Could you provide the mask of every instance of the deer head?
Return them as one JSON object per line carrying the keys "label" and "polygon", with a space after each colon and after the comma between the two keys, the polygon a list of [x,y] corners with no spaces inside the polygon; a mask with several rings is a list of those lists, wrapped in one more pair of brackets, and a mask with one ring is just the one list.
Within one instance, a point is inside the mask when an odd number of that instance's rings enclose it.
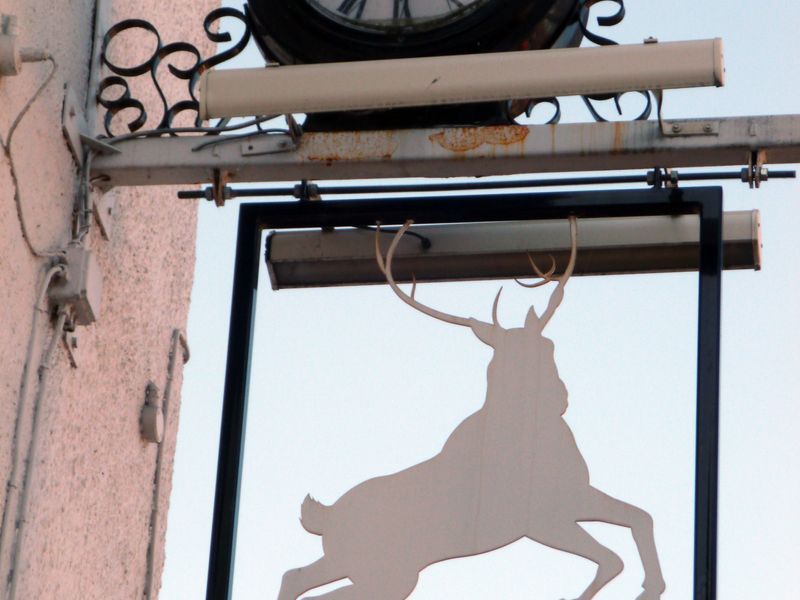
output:
{"label": "deer head", "polygon": [[569,219],[570,229],[571,251],[567,267],[561,276],[553,278],[556,266],[553,258],[551,268],[546,272],[542,273],[529,253],[528,257],[534,272],[541,280],[531,284],[523,283],[517,279],[517,283],[528,288],[535,288],[556,281],[557,285],[550,297],[546,311],[540,317],[533,306],[530,308],[523,328],[506,329],[501,326],[498,320],[498,306],[503,287],[498,292],[493,305],[491,324],[472,318],[466,318],[448,314],[424,305],[415,299],[416,281],[413,282],[410,295],[403,292],[397,284],[392,273],[392,263],[395,251],[402,237],[413,224],[412,220],[407,221],[394,237],[389,247],[385,262],[379,246],[380,224],[376,233],[375,240],[376,259],[379,267],[385,276],[391,288],[399,298],[412,307],[429,316],[448,323],[469,327],[481,341],[497,349],[499,338],[514,333],[515,337],[522,331],[542,338],[542,332],[562,301],[564,294],[564,288],[574,269],[577,251],[577,219],[572,215]]}

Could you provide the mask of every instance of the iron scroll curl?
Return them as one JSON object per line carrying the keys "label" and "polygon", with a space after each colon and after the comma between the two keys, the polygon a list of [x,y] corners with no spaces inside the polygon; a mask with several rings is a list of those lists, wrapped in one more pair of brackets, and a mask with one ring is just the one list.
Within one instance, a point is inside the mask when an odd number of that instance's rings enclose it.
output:
{"label": "iron scroll curl", "polygon": [[[584,38],[594,45],[601,46],[607,46],[618,45],[618,42],[597,33],[590,28],[590,12],[593,7],[603,3],[612,3],[617,6],[617,11],[610,15],[596,17],[597,26],[606,28],[618,25],[624,20],[626,13],[624,0],[578,0],[573,19],[577,23]],[[624,117],[624,111],[622,105],[622,98],[629,94],[639,94],[645,99],[645,105],[641,112],[630,120],[642,121],[650,118],[653,108],[653,101],[651,93],[645,90],[634,92],[624,92],[620,93],[582,96],[583,101],[592,118],[597,122],[605,122],[609,121],[600,112],[595,104],[612,101],[620,117]],[[537,107],[544,105],[550,105],[553,109],[551,117],[544,123],[549,124],[559,124],[562,114],[559,98],[541,98],[529,100],[525,113],[530,118]]]}
{"label": "iron scroll curl", "polygon": [[[199,103],[196,93],[197,82],[204,72],[237,56],[247,47],[252,36],[247,16],[235,8],[223,7],[212,11],[204,18],[203,27],[206,38],[215,44],[231,42],[233,38],[229,31],[214,31],[215,24],[224,19],[233,18],[240,22],[243,28],[240,38],[228,49],[204,59],[198,48],[187,42],[163,43],[160,33],[152,23],[142,19],[127,19],[116,24],[105,34],[101,51],[101,62],[113,73],[100,82],[97,94],[97,102],[105,109],[104,126],[106,134],[112,137],[116,135],[112,130],[116,115],[122,111],[134,111],[136,116],[126,123],[128,131],[134,133],[144,128],[149,118],[144,102],[133,94],[129,80],[149,75],[151,84],[155,89],[161,105],[161,117],[155,129],[170,134],[178,115],[185,112],[196,112],[195,126],[200,127],[202,123],[199,114]],[[126,66],[115,63],[110,54],[114,39],[126,32],[135,32],[154,39],[154,50],[147,59],[136,65]],[[159,80],[160,66],[166,64],[169,72],[173,77],[186,82],[186,96],[174,102],[170,102]],[[179,54],[185,61],[188,56],[189,66],[179,67],[173,61]]]}
{"label": "iron scroll curl", "polygon": [[[634,120],[648,120],[652,113],[653,103],[651,93],[645,89],[637,92],[628,92],[609,95],[591,95],[583,97],[583,101],[594,119],[599,122],[608,121],[597,110],[594,103],[611,100],[613,101],[619,115],[623,116],[623,110],[621,104],[622,97],[629,93],[642,95],[646,101],[644,109]],[[618,6],[617,12],[609,16],[602,16],[597,18],[597,24],[602,27],[610,27],[618,25],[623,21],[626,15],[624,0],[582,0],[582,5],[588,10],[595,5],[605,2],[612,2]],[[616,41],[607,38],[591,31],[586,22],[580,20],[581,30],[586,39],[599,46],[619,45]]]}

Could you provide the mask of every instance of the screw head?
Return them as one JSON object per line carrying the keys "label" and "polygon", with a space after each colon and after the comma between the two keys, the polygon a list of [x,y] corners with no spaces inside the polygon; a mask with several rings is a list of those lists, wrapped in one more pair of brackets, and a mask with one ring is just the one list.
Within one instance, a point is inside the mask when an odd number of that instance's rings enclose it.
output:
{"label": "screw head", "polygon": [[679,133],[682,129],[681,125],[676,123],[672,125],[672,131],[675,133]]}

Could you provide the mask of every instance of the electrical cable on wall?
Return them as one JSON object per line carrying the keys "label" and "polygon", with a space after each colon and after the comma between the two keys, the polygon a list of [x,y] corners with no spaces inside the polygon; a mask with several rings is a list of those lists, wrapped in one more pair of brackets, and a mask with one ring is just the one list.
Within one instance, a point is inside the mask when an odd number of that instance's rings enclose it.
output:
{"label": "electrical cable on wall", "polygon": [[[150,525],[149,529],[150,535],[147,552],[144,590],[143,594],[146,600],[154,600],[158,594],[156,587],[156,573],[155,554],[159,532],[161,513],[160,499],[163,482],[162,470],[164,459],[164,446],[163,442],[158,445],[154,477],[154,484],[151,505]],[[166,430],[171,415],[169,411],[173,384],[178,363],[177,356],[179,346],[182,353],[182,361],[184,365],[190,360],[190,349],[185,335],[181,329],[177,328],[173,331],[168,359],[167,376],[161,406]]]}
{"label": "electrical cable on wall", "polygon": [[20,184],[13,158],[12,149],[13,136],[22,120],[53,79],[58,69],[58,65],[54,57],[45,51],[34,49],[22,49],[20,56],[23,62],[41,62],[46,61],[51,63],[52,67],[49,73],[12,122],[5,141],[0,137],[0,147],[8,160],[12,184],[14,188],[14,201],[23,239],[30,252],[36,257],[43,258],[60,254],[55,251],[43,251],[36,248],[31,239],[25,220]]}
{"label": "electrical cable on wall", "polygon": [[[5,139],[0,134],[0,148],[8,161],[16,211],[23,240],[33,257],[51,259],[45,268],[45,273],[34,303],[30,335],[25,356],[18,395],[11,451],[10,473],[5,487],[2,520],[0,524],[0,568],[4,591],[0,596],[13,598],[16,591],[18,563],[26,518],[30,481],[34,467],[33,458],[41,426],[41,404],[47,388],[48,375],[57,346],[69,318],[69,307],[63,304],[59,304],[54,328],[36,367],[34,360],[39,348],[37,342],[41,315],[50,316],[47,298],[54,281],[67,276],[65,251],[38,249],[32,241],[25,216],[20,177],[14,160],[13,145],[16,133],[23,120],[53,80],[59,68],[58,62],[47,50],[33,48],[18,48],[13,30],[14,18],[5,18],[1,59],[3,76],[20,74],[23,63],[50,62],[51,69],[12,120]],[[36,384],[35,393],[29,390]],[[32,402],[28,397],[33,394]]]}
{"label": "electrical cable on wall", "polygon": [[90,177],[92,160],[95,152],[90,149],[86,151],[82,167],[78,197],[76,199],[73,217],[73,230],[72,243],[82,245],[91,228],[91,221],[92,203],[90,199],[91,189],[91,184]]}

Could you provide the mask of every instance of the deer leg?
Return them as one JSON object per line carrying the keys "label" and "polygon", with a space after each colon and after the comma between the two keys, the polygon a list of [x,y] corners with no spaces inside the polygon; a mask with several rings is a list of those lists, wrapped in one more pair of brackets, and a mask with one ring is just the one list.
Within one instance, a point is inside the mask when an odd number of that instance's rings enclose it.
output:
{"label": "deer leg", "polygon": [[[307,598],[306,600],[406,600],[416,586],[418,578],[418,573],[401,581],[396,580],[391,584],[380,577],[380,573],[376,573],[376,579],[364,581],[360,579],[352,585],[342,587],[322,595]],[[391,588],[386,587],[391,585]]]}
{"label": "deer leg", "polygon": [[527,535],[531,539],[550,547],[583,557],[597,564],[598,568],[594,579],[584,591],[576,600],[591,600],[609,582],[622,572],[624,566],[621,559],[612,551],[598,542],[574,521],[559,521],[551,526]]}
{"label": "deer leg", "polygon": [[304,600],[358,600],[363,597],[358,594],[358,591],[354,585],[349,585],[318,596],[308,597]]}
{"label": "deer leg", "polygon": [[666,588],[658,557],[654,539],[653,520],[650,514],[639,508],[612,497],[594,488],[590,487],[591,491],[586,505],[589,511],[586,519],[597,520],[630,528],[644,568],[645,576],[643,584],[644,591],[636,600],[658,600]]}
{"label": "deer leg", "polygon": [[294,600],[307,591],[346,578],[347,574],[331,568],[326,558],[322,558],[307,566],[287,571],[283,577],[278,600]]}

